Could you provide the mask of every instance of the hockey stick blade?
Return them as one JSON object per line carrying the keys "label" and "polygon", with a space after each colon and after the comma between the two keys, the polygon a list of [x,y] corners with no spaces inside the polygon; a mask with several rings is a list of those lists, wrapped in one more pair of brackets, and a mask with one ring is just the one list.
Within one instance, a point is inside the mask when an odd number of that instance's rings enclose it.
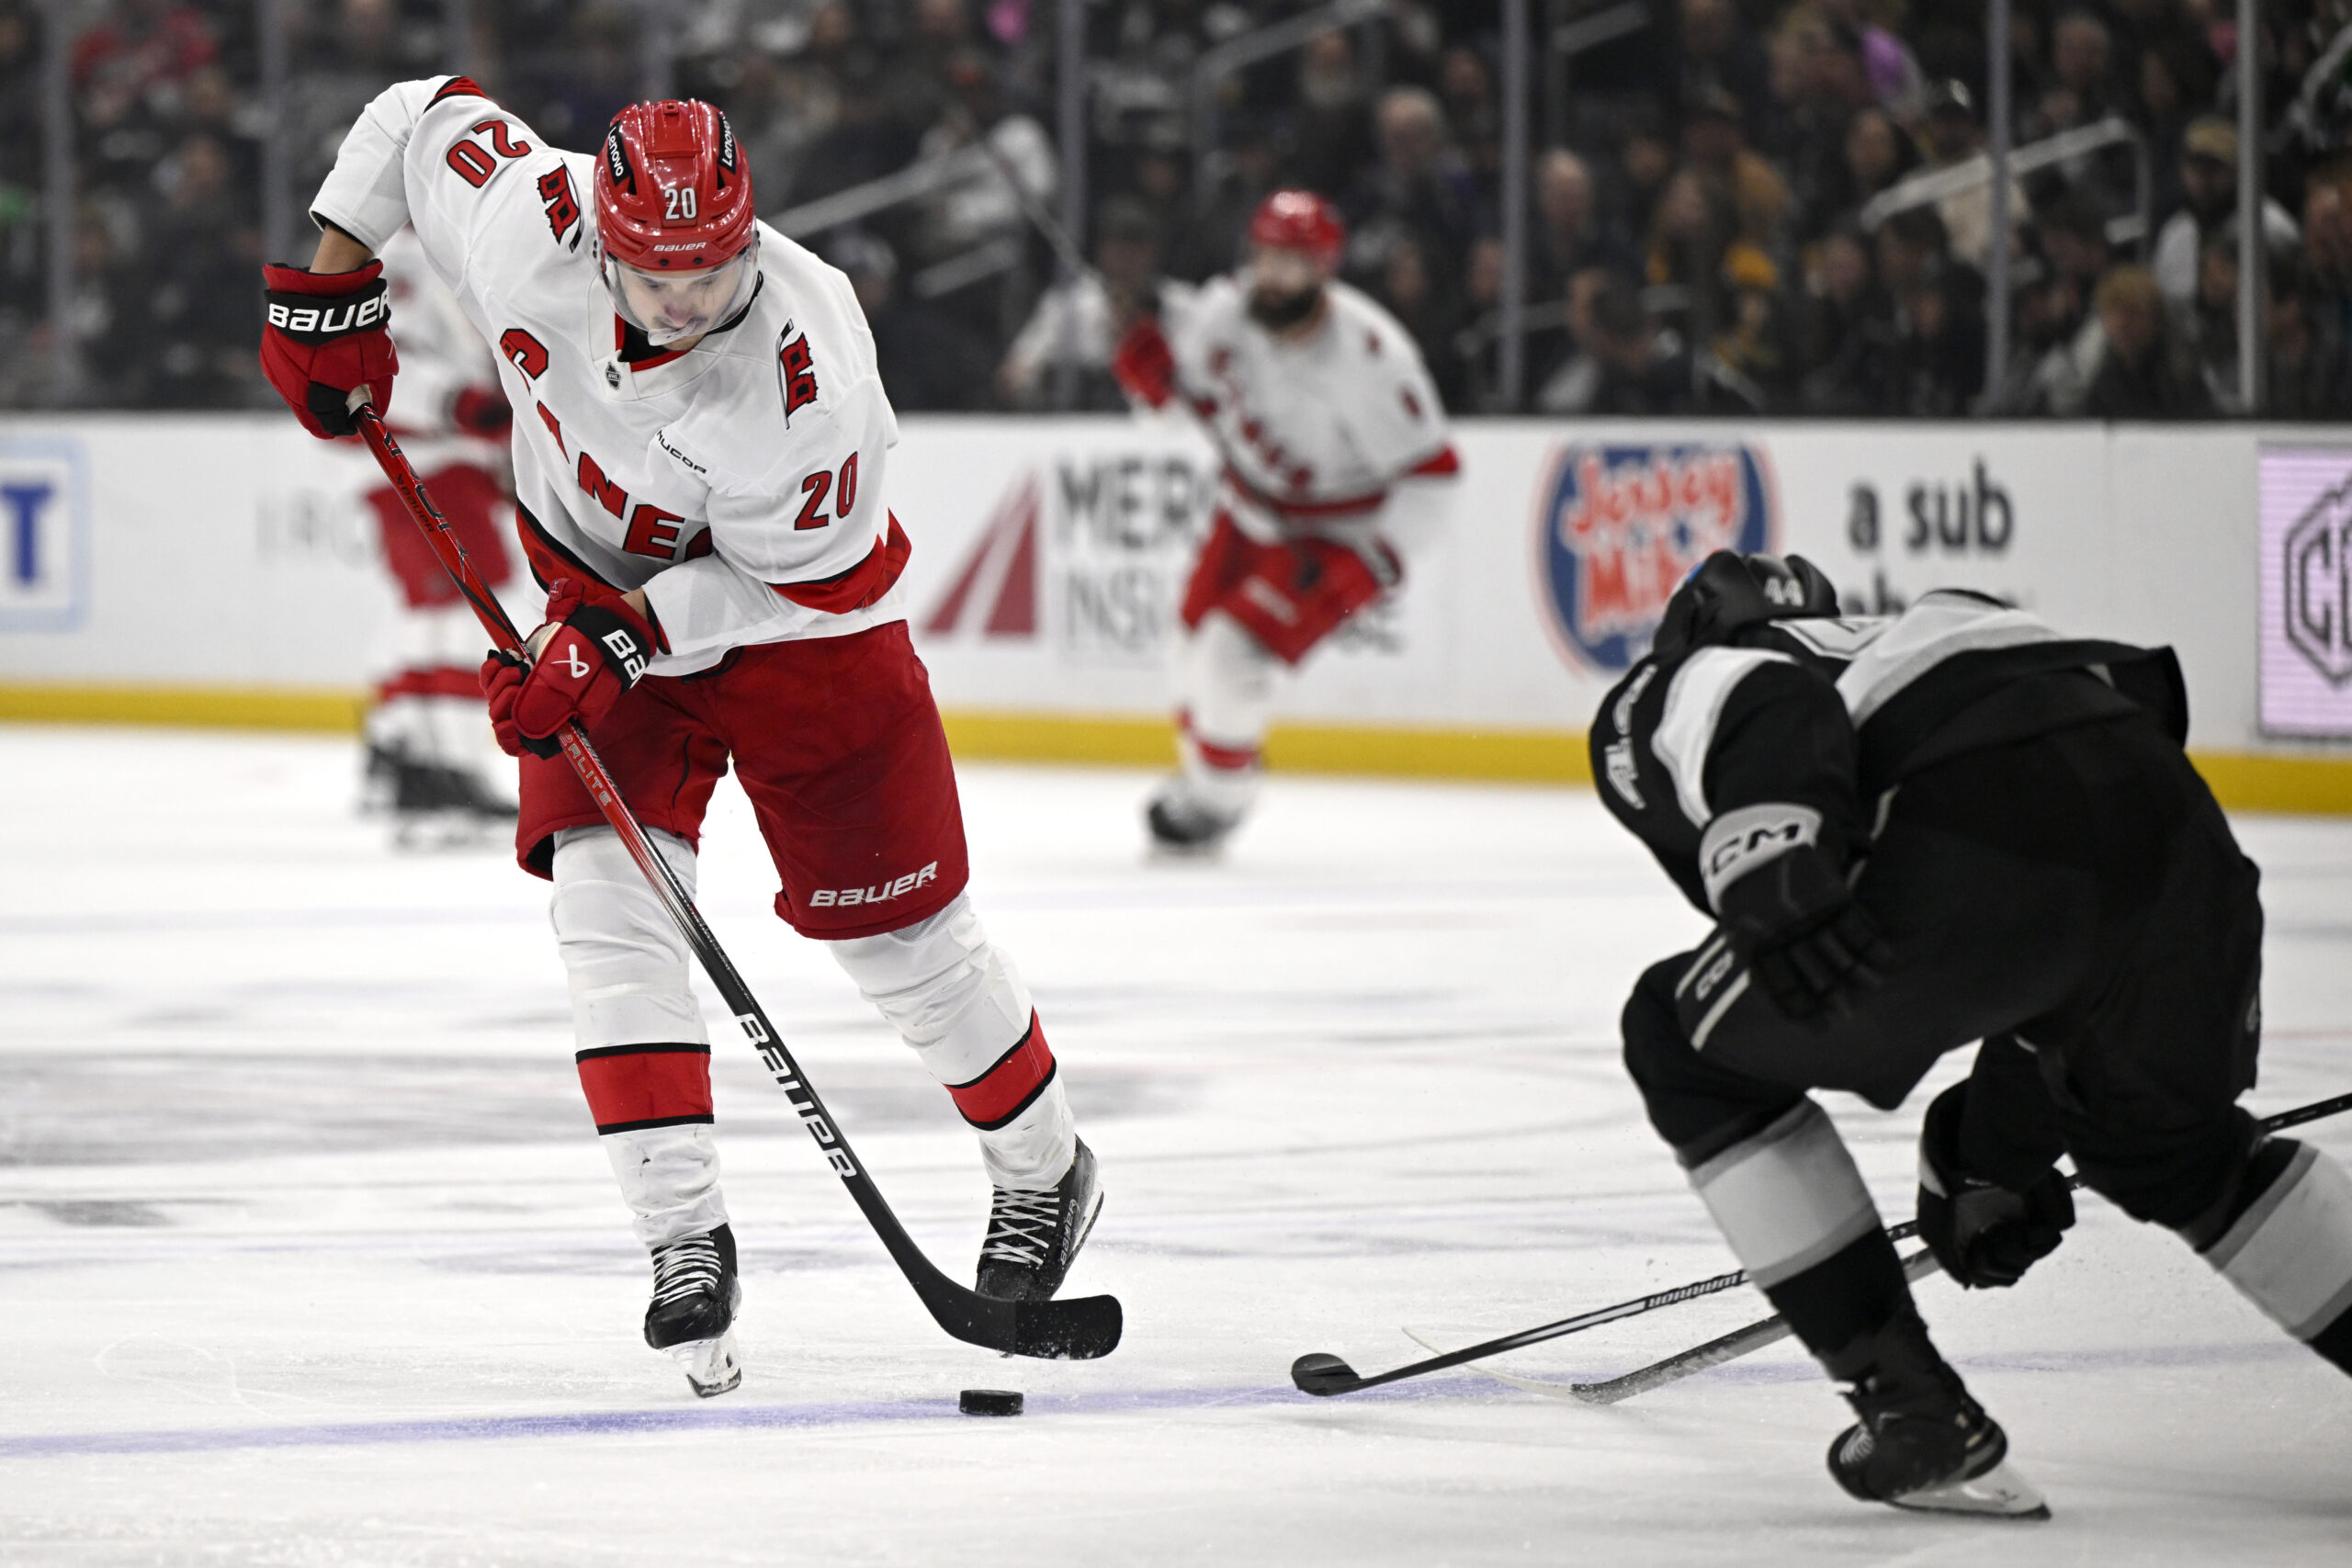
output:
{"label": "hockey stick blade", "polygon": [[[574,719],[558,738],[567,760],[681,932],[740,1028],[903,1275],[940,1327],[956,1338],[998,1351],[1043,1359],[1077,1359],[1105,1356],[1120,1343],[1123,1321],[1119,1303],[1112,1297],[1017,1303],[981,1295],[942,1274],[909,1235],[665,859],[658,852],[592,745],[583,726]],[[528,660],[524,639],[467,555],[379,416],[368,405],[366,389],[356,389],[349,404],[362,437],[443,566],[498,649]]]}
{"label": "hockey stick blade", "polygon": [[1299,1357],[1291,1369],[1293,1383],[1304,1393],[1327,1397],[1430,1373],[1657,1309],[1684,1300],[1733,1288],[1746,1280],[1744,1271],[1735,1272],[1645,1296],[1497,1338],[1371,1376],[1359,1375],[1341,1359],[1323,1352]]}
{"label": "hockey stick blade", "polygon": [[[1736,1270],[1575,1317],[1513,1334],[1370,1377],[1361,1377],[1337,1357],[1317,1353],[1300,1358],[1292,1368],[1293,1382],[1304,1393],[1330,1396],[1453,1367],[1599,1325],[1732,1289],[1747,1281],[1746,1270]],[[1589,1403],[1608,1404],[1724,1362],[1776,1341],[1786,1331],[1764,1333],[1778,1318],[1755,1324],[1659,1363],[1600,1385],[1552,1385],[1534,1392],[1561,1388],[1607,1389],[1637,1379],[1650,1380],[1601,1399],[1572,1392],[1569,1396]],[[2261,1119],[2256,1124],[2266,1134],[2352,1111],[2352,1092]],[[1930,1253],[1922,1251],[1904,1262],[1907,1276],[1915,1280],[1936,1268]],[[1915,1219],[1889,1228],[1884,1233],[1892,1243],[1917,1236],[1918,1224]],[[1681,1367],[1683,1356],[1696,1357],[1702,1352],[1721,1352],[1703,1363]],[[1516,1386],[1527,1387],[1538,1381],[1491,1374]],[[1682,1368],[1665,1377],[1652,1376],[1668,1367]]]}

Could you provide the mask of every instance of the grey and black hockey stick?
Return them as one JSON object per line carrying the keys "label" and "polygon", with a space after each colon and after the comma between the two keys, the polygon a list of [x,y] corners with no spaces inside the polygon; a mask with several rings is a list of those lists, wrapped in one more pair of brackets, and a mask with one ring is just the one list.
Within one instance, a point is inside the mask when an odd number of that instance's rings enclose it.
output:
{"label": "grey and black hockey stick", "polygon": [[[1629,1373],[1599,1382],[1536,1385],[1533,1380],[1506,1379],[1517,1385],[1549,1393],[1557,1391],[1586,1404],[1611,1404],[1743,1357],[1791,1335],[1785,1320],[1775,1314]],[[2352,1109],[2352,1095],[2343,1095],[2261,1120],[2256,1125],[2266,1134],[2332,1116]],[[1906,1277],[1915,1281],[1938,1269],[1932,1252],[1923,1249],[1904,1260]],[[1916,1224],[1896,1230],[1916,1235]],[[2070,1189],[2081,1186],[2080,1177],[2070,1179]]]}
{"label": "grey and black hockey stick", "polygon": [[[1300,1357],[1291,1368],[1293,1383],[1306,1394],[1330,1396],[1426,1374],[1727,1290],[1747,1282],[1743,1269],[1494,1339],[1369,1377],[1359,1376],[1342,1359],[1320,1352]],[[1787,1325],[1775,1315],[1618,1379],[1600,1383],[1565,1385],[1571,1395],[1586,1403],[1610,1404],[1743,1356],[1787,1336]],[[2259,1130],[2268,1134],[2352,1111],[2352,1094],[2345,1094],[2259,1120]],[[1923,1251],[1904,1261],[1907,1277],[1916,1280],[1936,1269],[1932,1254]],[[1886,1229],[1887,1239],[1896,1243],[1917,1235],[1916,1219]],[[1523,1387],[1535,1381],[1506,1377],[1505,1381]],[[2070,1188],[2082,1185],[2078,1176],[2070,1179]]]}
{"label": "grey and black hockey stick", "polygon": [[[563,752],[671,915],[741,1028],[890,1255],[940,1326],[959,1340],[1007,1353],[1049,1359],[1091,1359],[1106,1355],[1119,1344],[1123,1321],[1119,1301],[1107,1295],[1064,1301],[1009,1301],[982,1295],[950,1280],[929,1260],[906,1232],[675,875],[650,842],[576,719],[560,738]],[[527,661],[523,637],[468,558],[362,389],[354,394],[353,409],[362,437],[497,649]]]}

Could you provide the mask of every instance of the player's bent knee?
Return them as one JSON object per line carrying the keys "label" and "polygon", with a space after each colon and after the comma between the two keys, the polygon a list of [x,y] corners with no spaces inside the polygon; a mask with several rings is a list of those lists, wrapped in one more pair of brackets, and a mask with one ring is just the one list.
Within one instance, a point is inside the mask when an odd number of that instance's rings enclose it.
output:
{"label": "player's bent knee", "polygon": [[1638,981],[1621,1015],[1624,1063],[1643,1098],[1653,1126],[1688,1165],[1697,1163],[1785,1113],[1802,1096],[1787,1087],[1764,1083],[1711,1063],[1692,1044],[1679,1014],[1679,993],[1693,970],[1708,962],[1708,947],[1655,964]]}
{"label": "player's bent knee", "polygon": [[[569,829],[558,836],[549,914],[571,990],[576,1036],[582,1049],[657,1042],[700,1043],[707,1039],[690,986],[688,949],[675,924],[616,834],[606,829]],[[658,832],[650,835],[690,894],[695,884],[695,855],[683,841]]]}
{"label": "player's bent knee", "polygon": [[1034,1014],[1031,994],[1010,958],[991,942],[967,897],[961,895],[938,913],[895,931],[829,943],[835,957],[861,992],[922,1055],[925,1064],[943,1083],[956,1084],[980,1077],[1029,1031]]}

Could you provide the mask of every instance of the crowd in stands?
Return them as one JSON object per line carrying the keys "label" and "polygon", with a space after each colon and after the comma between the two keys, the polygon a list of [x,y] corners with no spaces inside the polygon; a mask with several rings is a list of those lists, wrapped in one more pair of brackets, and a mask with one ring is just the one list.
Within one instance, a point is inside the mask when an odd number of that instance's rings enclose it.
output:
{"label": "crowd in stands", "polygon": [[[2287,419],[2352,415],[2352,0],[2263,0],[2259,40],[2238,37],[2231,0],[2013,0],[2013,145],[2061,154],[2021,162],[1999,236],[1986,165],[1984,0],[1647,0],[1646,21],[1570,55],[1535,51],[1525,318],[1517,399],[1505,387],[1500,4],[1401,0],[1207,81],[1214,127],[1196,123],[1198,66],[1230,40],[1320,6],[1319,0],[1088,0],[1086,238],[1101,276],[1063,284],[1017,190],[1058,207],[1055,0],[282,0],[290,86],[277,109],[292,232],[264,236],[260,5],[216,0],[0,0],[0,406],[267,407],[252,359],[264,252],[308,255],[300,212],[354,116],[389,81],[464,67],[552,141],[589,148],[613,111],[659,80],[726,108],[751,158],[761,208],[850,273],[873,321],[890,393],[904,409],[1117,408],[1106,364],[1120,331],[1166,288],[1231,267],[1249,213],[1265,191],[1297,183],[1333,197],[1351,223],[1345,275],[1392,310],[1419,342],[1450,406],[1466,413],[2183,417],[2239,413],[2236,59],[2253,47],[2263,75],[2262,413]],[[51,353],[40,63],[49,17],[69,16],[76,198],[67,356]],[[863,184],[937,159],[960,159],[955,177],[911,199],[842,217]],[[2013,289],[2007,376],[1986,386],[1987,265],[2006,244]],[[1532,0],[1540,29],[1623,13],[1621,0]]]}

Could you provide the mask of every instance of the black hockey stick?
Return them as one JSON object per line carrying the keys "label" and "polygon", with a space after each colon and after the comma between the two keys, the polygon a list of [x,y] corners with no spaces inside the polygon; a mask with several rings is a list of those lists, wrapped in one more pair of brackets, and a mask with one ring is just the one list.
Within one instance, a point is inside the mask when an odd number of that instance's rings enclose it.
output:
{"label": "black hockey stick", "polygon": [[[1788,1336],[1791,1332],[1783,1318],[1776,1314],[1629,1373],[1600,1382],[1559,1385],[1580,1402],[1602,1404],[1612,1404],[1740,1358]],[[2260,1120],[2256,1125],[2267,1134],[2352,1110],[2352,1095],[2344,1095]],[[1939,1269],[1931,1251],[1923,1250],[1904,1260],[1906,1277],[1916,1281]],[[1897,1230],[1916,1235],[1916,1223]],[[2080,1177],[2070,1179],[2070,1189],[2081,1186]]]}
{"label": "black hockey stick", "polygon": [[[1674,1304],[1730,1290],[1747,1281],[1743,1269],[1494,1339],[1368,1377],[1359,1376],[1342,1359],[1322,1352],[1300,1357],[1290,1369],[1294,1384],[1306,1393],[1327,1397],[1426,1374]],[[1773,1342],[1781,1334],[1764,1334],[1768,1323],[1759,1323],[1681,1355],[1694,1358],[1747,1336],[1758,1336],[1732,1352],[1644,1383],[1653,1388]],[[2345,1094],[2264,1119],[2256,1124],[2267,1134],[2352,1110],[2352,1094]],[[1916,1236],[1918,1227],[1916,1219],[1886,1229],[1891,1243]],[[1627,1375],[1628,1379],[1645,1378],[1681,1358]],[[2080,1178],[2074,1178],[2069,1186],[2080,1186]],[[1620,1398],[1643,1390],[1628,1389]]]}
{"label": "black hockey stick", "polygon": [[[1119,1302],[1108,1294],[1067,1301],[1011,1301],[985,1296],[953,1281],[932,1264],[906,1232],[670,867],[655,849],[590,743],[582,726],[575,719],[560,738],[564,754],[677,925],[729,1009],[830,1164],[922,1301],[943,1329],[960,1340],[1007,1353],[1050,1359],[1093,1359],[1108,1354],[1120,1341],[1123,1319]],[[474,568],[380,418],[364,403],[365,389],[354,395],[359,433],[497,649],[528,660],[522,636]]]}

